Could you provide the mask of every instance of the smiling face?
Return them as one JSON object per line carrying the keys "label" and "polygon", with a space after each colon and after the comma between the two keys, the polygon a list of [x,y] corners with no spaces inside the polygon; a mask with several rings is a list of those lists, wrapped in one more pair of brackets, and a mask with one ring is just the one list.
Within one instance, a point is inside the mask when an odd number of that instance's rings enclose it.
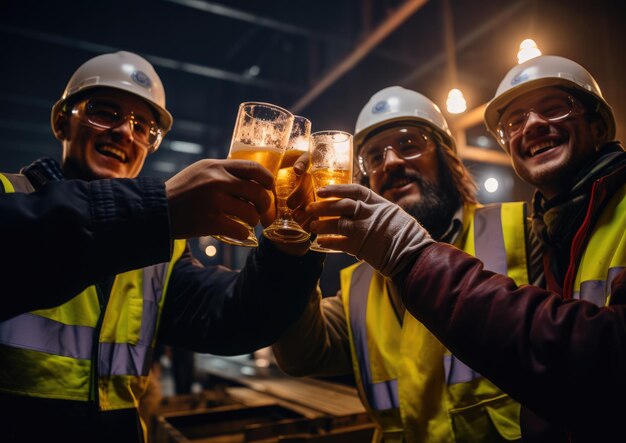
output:
{"label": "smiling face", "polygon": [[[604,126],[599,118],[589,119],[584,105],[575,98],[571,98],[564,90],[552,87],[547,87],[532,91],[514,100],[503,112],[500,121],[504,128],[511,121],[519,123],[519,129],[511,132],[508,144],[509,151],[514,169],[519,177],[538,188],[546,198],[550,198],[570,188],[571,182],[583,165],[592,160],[596,154],[596,147],[602,143],[605,132]],[[551,120],[552,107],[545,105],[568,101],[572,112],[564,118]]]}
{"label": "smiling face", "polygon": [[[153,111],[145,101],[129,93],[112,89],[102,89],[95,91],[74,104],[71,112],[59,115],[55,122],[55,134],[63,143],[63,169],[67,177],[88,180],[108,178],[134,178],[139,174],[148,152],[144,144],[138,143],[138,131],[143,130],[136,122],[149,122],[155,119]],[[91,112],[108,112],[117,111],[122,116],[132,116],[132,118],[125,118],[115,126],[108,128],[92,124],[96,117],[91,116]]]}
{"label": "smiling face", "polygon": [[[370,188],[392,202],[401,206],[420,201],[423,193],[422,183],[427,183],[435,187],[439,184],[438,169],[438,161],[435,141],[428,136],[427,147],[423,154],[415,158],[405,159],[398,153],[404,152],[407,146],[411,146],[422,142],[424,135],[429,133],[420,127],[407,125],[399,125],[385,130],[373,136],[364,143],[361,153],[372,150],[374,148],[381,152],[380,159],[381,165],[377,167],[375,172],[369,175]],[[384,149],[389,147],[393,149]]]}
{"label": "smiling face", "polygon": [[[454,187],[450,174],[445,172],[447,167],[440,148],[429,130],[418,126],[400,124],[386,129],[366,140],[360,153],[367,156],[367,149],[375,148],[381,155],[374,157],[375,171],[368,175],[370,188],[390,201],[399,205],[417,220],[436,238],[443,234],[449,226],[453,215],[460,203],[459,196]],[[419,150],[414,145],[421,146]]]}

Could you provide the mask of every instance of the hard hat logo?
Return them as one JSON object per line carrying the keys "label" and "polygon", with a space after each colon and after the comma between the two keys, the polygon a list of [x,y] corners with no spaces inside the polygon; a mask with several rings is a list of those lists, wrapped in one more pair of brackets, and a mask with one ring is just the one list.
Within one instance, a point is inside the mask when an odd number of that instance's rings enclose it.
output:
{"label": "hard hat logo", "polygon": [[152,86],[152,82],[148,75],[141,71],[134,71],[131,75],[131,79],[136,83],[141,86],[145,88],[149,88]]}
{"label": "hard hat logo", "polygon": [[384,112],[388,112],[390,109],[390,107],[388,102],[383,100],[378,102],[373,106],[372,111],[373,114],[379,114]]}
{"label": "hard hat logo", "polygon": [[420,93],[398,86],[392,86],[383,89],[374,94],[361,110],[356,123],[354,139],[355,156],[370,133],[381,127],[394,123],[425,125],[433,129],[443,138],[445,144],[455,151],[455,143],[444,117],[436,104]]}
{"label": "hard hat logo", "polygon": [[517,85],[526,81],[530,78],[529,74],[527,72],[523,72],[513,78],[511,82],[511,86],[513,86]]}

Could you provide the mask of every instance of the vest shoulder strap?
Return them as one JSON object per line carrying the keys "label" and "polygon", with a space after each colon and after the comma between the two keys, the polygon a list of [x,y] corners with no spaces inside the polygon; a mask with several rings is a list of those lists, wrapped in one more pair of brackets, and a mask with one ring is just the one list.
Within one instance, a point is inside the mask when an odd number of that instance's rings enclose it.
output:
{"label": "vest shoulder strap", "polygon": [[12,174],[0,173],[0,182],[2,185],[2,193],[12,193],[16,192],[21,193],[31,193],[35,191],[34,187],[32,185],[29,180],[25,175],[21,174]]}

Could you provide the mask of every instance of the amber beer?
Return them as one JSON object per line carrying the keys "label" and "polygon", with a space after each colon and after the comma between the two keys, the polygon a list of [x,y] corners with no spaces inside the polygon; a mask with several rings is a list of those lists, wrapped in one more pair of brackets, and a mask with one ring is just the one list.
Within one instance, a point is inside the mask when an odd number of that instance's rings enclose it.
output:
{"label": "amber beer", "polygon": [[[320,168],[322,169],[313,170],[311,173],[313,180],[315,189],[317,190],[328,185],[339,184],[350,184],[352,177],[352,171],[347,169],[338,169]],[[316,196],[316,200],[320,201],[329,200],[337,200],[340,199],[336,197],[324,198],[320,198]],[[320,220],[338,218],[336,217],[320,217]]]}
{"label": "amber beer", "polygon": [[284,151],[280,149],[270,146],[259,146],[249,145],[238,141],[234,141],[231,147],[229,158],[233,159],[248,160],[256,162],[260,164],[266,168],[275,176],[280,167]]}
{"label": "amber beer", "polygon": [[277,203],[279,214],[290,215],[292,211],[287,205],[287,200],[298,184],[298,177],[294,171],[293,166],[299,157],[307,151],[303,151],[292,149],[285,152],[284,156],[282,160],[281,167],[276,177],[276,189]]}

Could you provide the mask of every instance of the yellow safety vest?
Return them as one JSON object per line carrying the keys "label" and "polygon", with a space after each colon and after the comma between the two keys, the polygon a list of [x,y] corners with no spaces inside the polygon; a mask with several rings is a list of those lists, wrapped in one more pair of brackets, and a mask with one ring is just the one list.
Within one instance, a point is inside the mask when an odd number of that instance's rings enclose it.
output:
{"label": "yellow safety vest", "polygon": [[614,278],[626,268],[626,185],[622,185],[607,203],[596,223],[581,258],[574,282],[573,293],[573,298],[585,300],[592,302],[599,306],[609,305],[611,301],[611,284]]}
{"label": "yellow safety vest", "polygon": [[[96,286],[90,286],[69,301],[55,308],[39,310],[17,316],[0,323],[0,391],[22,396],[96,402],[102,411],[131,408],[136,408],[146,387],[156,339],[156,333],[169,278],[174,265],[185,250],[185,240],[176,240],[171,261],[120,274],[115,277],[107,305],[101,307]],[[23,175],[0,174],[0,180],[6,192],[32,192],[32,187]]]}
{"label": "yellow safety vest", "polygon": [[[489,381],[457,359],[420,323],[406,311],[400,322],[389,296],[386,279],[365,263],[358,263],[341,271],[341,286],[346,316],[348,321],[353,365],[360,397],[378,427],[377,439],[387,442],[489,442],[517,440],[521,438],[519,423],[520,406]],[[529,284],[525,236],[525,203],[505,203],[478,208],[469,206],[465,209],[463,230],[454,245],[483,260],[486,269],[514,278],[517,284]]]}

